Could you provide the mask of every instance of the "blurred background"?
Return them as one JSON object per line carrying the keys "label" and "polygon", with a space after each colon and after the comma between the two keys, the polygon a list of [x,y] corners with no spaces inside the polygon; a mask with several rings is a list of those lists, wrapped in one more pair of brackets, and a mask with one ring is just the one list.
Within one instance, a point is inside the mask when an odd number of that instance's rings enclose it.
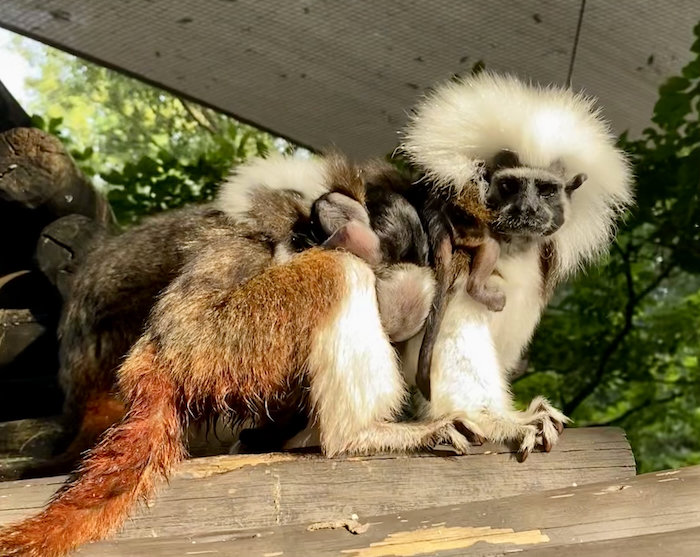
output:
{"label": "blurred background", "polygon": [[[619,425],[627,431],[641,472],[700,463],[700,34],[700,3],[688,1],[648,2],[641,0],[602,0],[458,2],[270,1],[239,0],[146,2],[78,0],[3,0],[0,14],[0,81],[36,126],[60,138],[82,171],[105,193],[120,226],[130,226],[146,215],[210,198],[223,175],[246,159],[275,150],[305,155],[333,144],[356,158],[391,154],[412,105],[432,84],[482,68],[509,71],[541,83],[568,84],[597,96],[621,143],[634,159],[638,205],[626,217],[607,259],[559,289],[544,318],[514,388],[521,401],[543,392],[581,426]],[[48,367],[39,374],[44,382],[25,382],[31,371],[3,361],[0,354],[0,422],[60,412],[60,394]],[[2,244],[13,240],[5,229]]]}

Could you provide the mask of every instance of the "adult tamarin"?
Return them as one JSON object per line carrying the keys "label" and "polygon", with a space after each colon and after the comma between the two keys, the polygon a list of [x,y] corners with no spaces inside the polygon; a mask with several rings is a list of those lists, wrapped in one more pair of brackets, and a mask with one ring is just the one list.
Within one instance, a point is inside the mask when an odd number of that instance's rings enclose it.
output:
{"label": "adult tamarin", "polygon": [[289,393],[305,392],[320,431],[323,450],[328,456],[389,450],[402,451],[430,447],[441,440],[451,443],[459,453],[468,450],[468,444],[451,418],[407,423],[394,422],[408,394],[393,350],[379,316],[374,272],[362,259],[342,251],[313,248],[270,267],[239,284],[236,278],[241,269],[240,248],[237,238],[223,237],[210,240],[163,292],[152,311],[145,332],[134,345],[119,372],[119,388],[130,410],[122,423],[110,429],[97,447],[90,453],[76,477],[54,499],[41,514],[0,532],[0,552],[3,556],[52,557],[63,555],[84,542],[104,537],[122,524],[135,501],[151,494],[156,478],[164,476],[184,457],[183,431],[189,420],[205,420],[213,415],[228,415],[235,421],[251,419],[273,407],[286,405]]}
{"label": "adult tamarin", "polygon": [[[235,239],[241,267],[237,276],[240,281],[281,259],[296,248],[291,228],[302,217],[308,217],[312,201],[327,191],[328,165],[289,157],[274,156],[265,161],[258,160],[242,166],[220,187],[217,202],[173,211],[145,219],[143,224],[97,243],[77,271],[59,323],[60,357],[59,380],[65,394],[64,412],[65,438],[56,449],[64,454],[55,461],[56,468],[71,466],[83,450],[91,447],[100,434],[123,414],[123,405],[114,397],[116,371],[125,355],[141,333],[148,315],[158,295],[178,274],[188,260],[212,240],[223,237]],[[261,166],[265,169],[263,178],[260,171]]]}
{"label": "adult tamarin", "polygon": [[[489,440],[515,442],[524,458],[540,442],[547,450],[558,438],[558,425],[568,419],[541,397],[535,398],[525,412],[516,411],[508,387],[508,373],[518,362],[556,285],[586,264],[596,260],[612,241],[616,220],[632,201],[631,174],[625,154],[615,147],[615,139],[591,99],[565,88],[532,86],[512,77],[485,73],[438,87],[417,109],[406,130],[402,148],[427,182],[456,196],[482,174],[484,162],[492,161],[503,149],[518,155],[514,173],[521,167],[547,170],[556,164],[565,183],[574,185],[576,176],[587,175],[586,183],[565,197],[556,209],[528,195],[521,203],[506,201],[490,229],[498,235],[501,251],[491,283],[503,291],[507,301],[502,312],[490,312],[466,293],[464,274],[458,277],[450,294],[432,358],[431,398],[424,406],[424,415],[436,418],[458,412]],[[412,378],[421,340],[410,340],[405,356],[407,377]],[[563,224],[552,234],[544,233],[563,215]],[[489,188],[480,190],[480,201],[487,207]]]}
{"label": "adult tamarin", "polygon": [[[64,469],[72,464],[123,411],[123,406],[114,398],[116,369],[143,329],[148,314],[158,295],[174,278],[192,256],[197,254],[210,242],[219,238],[230,238],[241,265],[232,280],[242,281],[271,265],[285,261],[295,253],[321,243],[329,237],[327,233],[319,234],[311,221],[311,208],[313,201],[334,189],[347,192],[358,185],[352,173],[358,170],[338,156],[320,157],[309,160],[289,157],[274,156],[265,160],[256,160],[242,166],[223,184],[214,203],[173,211],[147,219],[144,223],[96,246],[78,271],[60,324],[61,358],[60,380],[66,394],[64,414],[70,448],[50,466],[50,471]],[[407,216],[406,203],[391,202],[391,210],[386,208],[386,189],[377,181],[366,193],[374,228],[379,234],[382,259],[386,264],[403,261],[403,265],[381,268],[378,289],[382,317],[393,341],[404,340],[421,327],[403,321],[413,311],[414,317],[429,307],[433,286],[432,274],[407,263],[427,264],[427,243],[417,214]],[[375,163],[365,168],[363,176],[395,177],[387,165]],[[399,297],[398,292],[407,288],[410,295]],[[384,303],[389,296],[395,302]]]}
{"label": "adult tamarin", "polygon": [[[495,269],[500,253],[500,238],[511,241],[520,236],[552,236],[565,222],[564,208],[573,192],[587,179],[586,174],[577,174],[566,183],[560,161],[556,161],[547,169],[522,166],[516,153],[501,149],[492,161],[484,161],[482,175],[457,191],[428,187],[428,200],[422,204],[424,217],[433,249],[438,286],[437,295],[427,320],[425,333],[419,355],[416,383],[422,395],[430,401],[430,368],[434,347],[443,317],[448,290],[460,275],[465,276],[467,294],[491,311],[502,311],[506,301],[503,291],[487,284]],[[508,223],[508,216],[513,206],[526,208],[537,221],[537,227],[523,226],[521,222]],[[453,250],[459,251],[453,259]]]}

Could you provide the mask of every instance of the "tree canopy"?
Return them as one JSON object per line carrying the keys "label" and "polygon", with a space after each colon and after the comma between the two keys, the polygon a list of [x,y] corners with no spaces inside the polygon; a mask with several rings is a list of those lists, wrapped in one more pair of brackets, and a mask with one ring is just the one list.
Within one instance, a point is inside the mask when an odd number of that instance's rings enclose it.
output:
{"label": "tree canopy", "polygon": [[[623,135],[619,143],[630,153],[637,181],[637,206],[627,217],[607,258],[599,265],[560,288],[543,319],[530,351],[527,371],[515,380],[514,390],[522,402],[537,394],[546,394],[580,425],[619,425],[626,429],[642,471],[700,463],[700,125],[697,120],[700,101],[700,24],[695,27],[694,60],[661,87],[650,127],[636,140]],[[215,186],[229,169],[249,157],[272,149],[293,150],[294,146],[248,126],[144,84],[48,48],[18,39],[18,45],[39,72],[28,84],[36,95],[30,109],[43,116],[34,121],[63,137],[84,170],[104,186],[120,221],[126,225],[147,214],[212,197]]]}
{"label": "tree canopy", "polygon": [[184,100],[136,80],[18,36],[13,43],[36,70],[36,75],[27,78],[27,87],[33,93],[28,108],[35,115],[34,124],[61,137],[84,172],[96,178],[95,183],[106,191],[118,219],[123,224],[133,223],[142,216],[198,200],[211,199],[216,185],[231,168],[252,156],[266,154],[270,149],[293,150],[295,146],[212,110]]}

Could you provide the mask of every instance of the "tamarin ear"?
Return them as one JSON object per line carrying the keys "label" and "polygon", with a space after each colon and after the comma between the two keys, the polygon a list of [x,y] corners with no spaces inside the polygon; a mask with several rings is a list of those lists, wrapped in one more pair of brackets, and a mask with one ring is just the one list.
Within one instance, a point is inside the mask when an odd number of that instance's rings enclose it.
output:
{"label": "tamarin ear", "polygon": [[579,173],[570,180],[567,184],[565,188],[566,193],[570,195],[573,191],[579,188],[587,179],[587,175],[584,173]]}
{"label": "tamarin ear", "polygon": [[514,151],[507,149],[503,149],[495,155],[492,164],[493,168],[496,170],[503,168],[512,168],[521,166],[518,154]]}

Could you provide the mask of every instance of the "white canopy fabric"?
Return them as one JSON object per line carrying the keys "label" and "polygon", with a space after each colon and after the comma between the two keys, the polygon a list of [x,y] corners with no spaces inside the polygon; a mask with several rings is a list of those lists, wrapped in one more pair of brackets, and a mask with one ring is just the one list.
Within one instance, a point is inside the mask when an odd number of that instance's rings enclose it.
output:
{"label": "white canopy fabric", "polygon": [[617,133],[628,129],[635,135],[648,125],[659,85],[689,60],[693,26],[700,20],[699,0],[451,0],[1,0],[0,26],[132,75],[316,149],[334,145],[355,157],[386,154],[397,145],[397,133],[422,91],[456,73],[467,72],[480,59],[489,69],[512,72],[542,83],[566,83],[571,69],[572,86],[598,96]]}

